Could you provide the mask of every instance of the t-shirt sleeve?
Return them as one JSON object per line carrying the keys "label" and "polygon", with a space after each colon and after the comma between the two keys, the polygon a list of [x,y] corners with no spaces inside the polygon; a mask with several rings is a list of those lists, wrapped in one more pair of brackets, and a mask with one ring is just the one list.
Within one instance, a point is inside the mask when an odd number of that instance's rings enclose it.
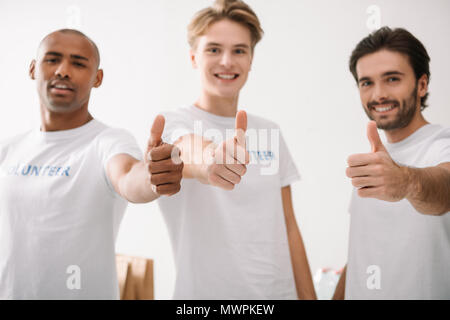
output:
{"label": "t-shirt sleeve", "polygon": [[438,165],[442,163],[450,162],[450,128],[446,128],[441,130],[433,140],[429,150],[427,152],[429,156],[428,161],[428,166],[434,166]]}
{"label": "t-shirt sleeve", "polygon": [[280,129],[279,139],[280,143],[279,157],[279,161],[280,165],[279,164],[280,179],[281,187],[288,186],[294,182],[300,180],[300,176],[298,172],[297,168],[290,153],[282,134]]}
{"label": "t-shirt sleeve", "polygon": [[443,131],[442,138],[438,140],[439,148],[440,150],[438,158],[438,164],[443,163],[450,162],[450,128],[447,128]]}
{"label": "t-shirt sleeve", "polygon": [[143,159],[143,155],[141,150],[138,145],[136,140],[133,135],[126,130],[114,128],[111,128],[104,131],[98,141],[105,180],[108,186],[115,196],[117,194],[106,172],[107,165],[110,159],[115,156],[119,154],[127,154],[139,161]]}
{"label": "t-shirt sleeve", "polygon": [[194,125],[188,115],[188,114],[184,115],[180,110],[175,112],[166,112],[162,114],[165,118],[165,124],[164,131],[162,137],[163,141],[167,143],[172,144],[176,141],[182,136],[194,133]]}
{"label": "t-shirt sleeve", "polygon": [[142,152],[137,143],[135,138],[126,129],[108,129],[103,135],[99,143],[101,144],[103,165],[106,167],[107,162],[114,156],[118,154],[127,154],[133,157],[138,160],[142,160],[143,156]]}

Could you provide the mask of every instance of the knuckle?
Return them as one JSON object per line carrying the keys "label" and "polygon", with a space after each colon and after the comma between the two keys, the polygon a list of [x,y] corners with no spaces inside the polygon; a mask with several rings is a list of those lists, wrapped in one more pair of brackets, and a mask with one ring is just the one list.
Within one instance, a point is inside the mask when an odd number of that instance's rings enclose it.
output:
{"label": "knuckle", "polygon": [[351,170],[348,166],[348,169],[347,167],[345,172],[347,177],[351,177]]}
{"label": "knuckle", "polygon": [[353,161],[353,156],[348,156],[347,159],[347,163],[350,167],[351,165],[351,164]]}
{"label": "knuckle", "polygon": [[158,181],[156,180],[158,180],[153,174],[152,176],[151,174],[150,179],[151,184],[156,185]]}
{"label": "knuckle", "polygon": [[358,191],[357,192],[360,197],[364,198],[365,196],[364,190],[362,189],[358,189]]}

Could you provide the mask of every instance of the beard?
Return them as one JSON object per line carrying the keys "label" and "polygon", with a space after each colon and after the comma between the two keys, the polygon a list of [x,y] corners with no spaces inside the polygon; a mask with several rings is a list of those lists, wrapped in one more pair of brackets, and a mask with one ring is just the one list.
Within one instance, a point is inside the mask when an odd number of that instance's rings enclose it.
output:
{"label": "beard", "polygon": [[399,109],[394,119],[390,121],[386,121],[387,117],[382,115],[378,117],[378,120],[374,118],[371,114],[371,110],[374,110],[374,106],[380,104],[376,102],[369,102],[366,107],[363,108],[370,120],[376,121],[378,129],[387,130],[392,130],[404,128],[410,124],[414,117],[417,111],[417,99],[418,87],[416,82],[416,85],[409,97],[403,99],[401,103],[397,100],[389,100],[382,103],[389,103],[393,105]]}

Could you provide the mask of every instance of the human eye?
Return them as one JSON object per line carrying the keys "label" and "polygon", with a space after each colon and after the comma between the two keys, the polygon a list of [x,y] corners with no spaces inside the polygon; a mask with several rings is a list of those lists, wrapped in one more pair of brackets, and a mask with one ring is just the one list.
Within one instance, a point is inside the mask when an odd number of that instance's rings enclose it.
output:
{"label": "human eye", "polygon": [[43,60],[45,61],[44,62],[51,64],[56,63],[58,60],[58,58],[47,58]]}
{"label": "human eye", "polygon": [[391,82],[396,82],[400,80],[398,77],[391,77],[387,78],[387,81],[393,83]]}
{"label": "human eye", "polygon": [[73,64],[74,65],[78,67],[84,68],[85,67],[86,67],[84,64],[76,61],[74,61]]}
{"label": "human eye", "polygon": [[372,83],[371,81],[367,80],[360,82],[360,87],[367,87],[371,85]]}
{"label": "human eye", "polygon": [[209,49],[208,47],[206,51],[212,54],[220,53],[219,52],[219,48],[215,47],[210,47]]}

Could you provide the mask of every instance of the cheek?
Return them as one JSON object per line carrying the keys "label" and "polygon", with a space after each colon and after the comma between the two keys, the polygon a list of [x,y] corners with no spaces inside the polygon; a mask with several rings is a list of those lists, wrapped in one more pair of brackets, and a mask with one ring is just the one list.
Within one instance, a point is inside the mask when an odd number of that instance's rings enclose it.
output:
{"label": "cheek", "polygon": [[361,101],[364,106],[367,106],[367,104],[369,101],[370,95],[369,90],[360,89],[360,97]]}

